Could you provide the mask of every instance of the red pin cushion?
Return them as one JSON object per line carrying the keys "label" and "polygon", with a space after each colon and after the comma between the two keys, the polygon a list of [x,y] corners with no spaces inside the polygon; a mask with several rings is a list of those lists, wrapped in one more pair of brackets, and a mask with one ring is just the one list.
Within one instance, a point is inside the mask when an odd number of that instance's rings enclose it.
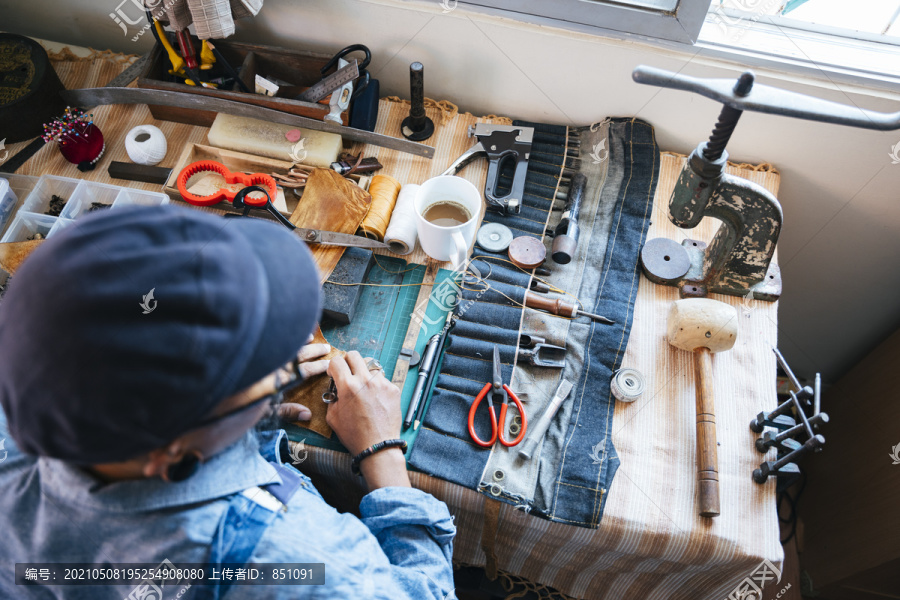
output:
{"label": "red pin cushion", "polygon": [[222,176],[227,184],[240,183],[245,187],[250,186],[260,186],[268,190],[269,198],[253,198],[248,195],[244,200],[246,205],[256,207],[264,207],[270,199],[274,199],[277,194],[277,184],[271,176],[261,173],[248,174],[232,172],[222,164],[215,161],[205,160],[189,164],[180,172],[177,181],[177,188],[184,200],[191,204],[199,206],[212,206],[226,199],[230,202],[240,190],[232,190],[225,188],[220,188],[216,193],[205,196],[198,196],[187,191],[186,186],[188,180],[194,175],[204,172],[213,172]]}

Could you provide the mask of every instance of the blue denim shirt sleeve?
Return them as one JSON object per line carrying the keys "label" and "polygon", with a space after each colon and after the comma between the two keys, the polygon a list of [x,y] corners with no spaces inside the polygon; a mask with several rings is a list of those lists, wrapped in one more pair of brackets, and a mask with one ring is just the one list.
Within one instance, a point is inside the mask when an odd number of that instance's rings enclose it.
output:
{"label": "blue denim shirt sleeve", "polygon": [[452,543],[456,530],[453,520],[445,504],[432,496],[414,488],[394,487],[375,490],[364,497],[360,505],[362,520],[376,538],[394,568],[394,578],[412,598],[441,598],[453,588],[452,567]]}
{"label": "blue denim shirt sleeve", "polygon": [[292,498],[286,511],[270,526],[250,560],[256,563],[285,563],[308,562],[325,564],[325,586],[233,586],[228,596],[229,600],[295,600],[299,598],[357,598],[395,600],[445,599],[453,597],[452,542],[456,529],[445,503],[420,490],[396,487],[377,489],[364,498],[360,506],[362,520],[351,514],[340,514],[322,500],[309,480],[304,476],[303,489]]}
{"label": "blue denim shirt sleeve", "polygon": [[0,463],[6,463],[9,465],[17,463],[27,458],[18,448],[15,444],[8,431],[7,419],[4,411],[0,408]]}

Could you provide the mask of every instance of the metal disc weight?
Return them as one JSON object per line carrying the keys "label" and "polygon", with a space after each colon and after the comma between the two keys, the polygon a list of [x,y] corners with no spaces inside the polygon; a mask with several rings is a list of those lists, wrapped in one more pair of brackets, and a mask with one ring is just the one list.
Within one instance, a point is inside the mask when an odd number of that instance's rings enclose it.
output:
{"label": "metal disc weight", "polygon": [[508,254],[511,262],[522,269],[530,270],[538,267],[545,261],[546,255],[546,248],[541,240],[530,236],[519,236],[510,243]]}
{"label": "metal disc weight", "polygon": [[641,250],[641,261],[645,270],[656,278],[668,282],[675,282],[687,274],[691,266],[691,261],[686,249],[675,241],[667,238],[656,238],[646,242]]}
{"label": "metal disc weight", "polygon": [[504,252],[509,246],[514,237],[512,231],[507,227],[498,223],[486,223],[477,231],[476,240],[478,246],[487,251],[492,252]]}

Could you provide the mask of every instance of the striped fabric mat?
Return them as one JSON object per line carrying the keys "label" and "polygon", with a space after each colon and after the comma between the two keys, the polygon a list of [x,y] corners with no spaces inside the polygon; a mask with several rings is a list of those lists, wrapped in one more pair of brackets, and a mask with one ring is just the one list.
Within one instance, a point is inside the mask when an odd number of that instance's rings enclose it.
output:
{"label": "striped fabric mat", "polygon": [[[499,514],[495,550],[500,571],[554,588],[573,598],[639,600],[721,600],[765,559],[779,566],[783,559],[776,512],[774,479],[761,487],[751,481],[751,473],[765,457],[757,452],[747,423],[759,412],[776,406],[775,382],[776,364],[771,348],[777,345],[777,304],[726,296],[715,297],[736,307],[740,318],[738,338],[733,350],[713,356],[721,504],[721,516],[705,520],[697,515],[694,374],[691,354],[670,347],[665,336],[668,308],[679,297],[675,288],[656,285],[641,276],[633,324],[623,364],[643,372],[647,389],[639,400],[630,404],[616,403],[612,437],[621,462],[597,531],[544,521],[502,503]],[[456,564],[485,566],[482,544],[486,498],[473,490],[419,473],[411,473],[413,485],[447,502],[459,528],[454,548]],[[346,454],[310,447],[309,458],[301,467],[326,489],[325,498],[346,510],[354,510],[364,492],[359,482],[348,477],[350,459]],[[667,201],[685,161],[684,157],[664,152],[649,237],[712,239],[717,222],[707,218],[690,233],[676,227],[667,219]],[[777,194],[780,179],[777,172],[730,166],[728,172],[751,180]]]}
{"label": "striped fabric mat", "polygon": [[[738,340],[733,350],[713,356],[718,431],[721,515],[713,520],[697,517],[693,366],[690,354],[672,348],[665,339],[666,315],[678,290],[653,284],[641,277],[634,320],[623,366],[638,368],[646,377],[647,391],[636,403],[615,405],[613,440],[621,462],[598,530],[573,527],[535,518],[504,504],[500,508],[495,545],[500,571],[543,584],[576,598],[655,600],[720,600],[765,559],[779,566],[784,556],[779,542],[774,480],[760,487],[751,481],[750,473],[765,457],[756,452],[748,423],[755,414],[776,405],[774,347],[777,343],[777,304],[726,296],[716,297],[737,307],[740,318]],[[27,175],[53,174],[118,184],[106,175],[108,160],[128,160],[122,143],[126,132],[138,124],[152,123],[164,130],[171,149],[161,166],[173,167],[183,143],[205,143],[207,129],[153,120],[146,106],[101,106],[93,113],[108,142],[107,155],[97,170],[82,175],[52,147],[45,147],[18,171]],[[446,502],[455,516],[458,529],[453,558],[457,564],[483,565],[486,559],[481,547],[485,497],[471,490],[425,475],[411,472],[413,484]],[[404,183],[419,183],[439,173],[471,144],[464,132],[477,118],[432,107],[429,116],[458,133],[437,148],[437,157],[432,161],[378,148],[365,148],[366,155],[377,155],[388,173]],[[315,479],[325,497],[335,505],[354,510],[363,492],[358,479],[350,476],[348,455],[311,447],[302,468]],[[687,233],[671,224],[666,217],[667,202],[685,158],[664,153],[649,237],[685,238]],[[54,61],[54,66],[67,88],[103,85],[122,70],[123,63],[101,58],[90,61]],[[406,109],[403,104],[383,101],[377,130],[397,135]],[[731,167],[728,172],[750,179],[777,194],[779,177],[775,172]],[[468,166],[461,174],[481,189],[487,169],[483,161]],[[710,240],[717,223],[707,218],[689,237]],[[158,191],[159,186],[130,182],[131,187]],[[424,263],[420,249],[406,259]],[[25,143],[8,145],[11,157]]]}

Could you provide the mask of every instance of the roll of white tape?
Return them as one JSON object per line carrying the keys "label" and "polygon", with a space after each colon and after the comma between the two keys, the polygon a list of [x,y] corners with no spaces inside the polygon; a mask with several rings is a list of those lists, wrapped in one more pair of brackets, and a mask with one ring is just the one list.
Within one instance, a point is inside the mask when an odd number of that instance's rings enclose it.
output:
{"label": "roll of white tape", "polygon": [[146,165],[155,165],[163,160],[167,152],[167,144],[165,136],[160,129],[152,125],[141,125],[129,130],[125,140],[125,148],[130,159],[137,164]]}
{"label": "roll of white tape", "polygon": [[400,192],[384,237],[384,242],[388,244],[391,251],[397,254],[404,255],[409,254],[415,247],[417,236],[416,219],[414,205],[414,201],[420,186],[416,184],[407,184],[402,187]]}

